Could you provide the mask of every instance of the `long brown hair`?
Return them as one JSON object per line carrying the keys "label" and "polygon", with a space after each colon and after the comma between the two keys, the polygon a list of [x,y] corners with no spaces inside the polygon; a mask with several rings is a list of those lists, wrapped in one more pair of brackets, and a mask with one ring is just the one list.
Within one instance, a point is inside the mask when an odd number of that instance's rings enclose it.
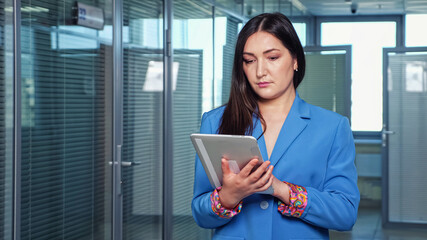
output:
{"label": "long brown hair", "polygon": [[293,84],[296,89],[303,79],[305,71],[305,60],[303,48],[290,20],[284,15],[280,13],[265,13],[257,16],[248,21],[239,33],[236,45],[235,51],[229,100],[225,108],[218,131],[219,134],[247,135],[251,135],[253,131],[253,117],[260,119],[261,123],[264,127],[264,133],[266,129],[265,121],[260,113],[258,109],[258,95],[254,92],[245,75],[243,69],[243,52],[247,39],[253,34],[260,31],[267,32],[278,38],[289,51],[293,57],[297,59],[298,67],[298,71],[294,71]]}

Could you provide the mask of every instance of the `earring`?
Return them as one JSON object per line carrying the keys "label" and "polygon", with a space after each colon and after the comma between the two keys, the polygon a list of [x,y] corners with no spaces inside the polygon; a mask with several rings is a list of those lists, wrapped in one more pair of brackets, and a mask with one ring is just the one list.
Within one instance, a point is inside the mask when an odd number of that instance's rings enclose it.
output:
{"label": "earring", "polygon": [[296,68],[295,71],[298,72],[298,68]]}

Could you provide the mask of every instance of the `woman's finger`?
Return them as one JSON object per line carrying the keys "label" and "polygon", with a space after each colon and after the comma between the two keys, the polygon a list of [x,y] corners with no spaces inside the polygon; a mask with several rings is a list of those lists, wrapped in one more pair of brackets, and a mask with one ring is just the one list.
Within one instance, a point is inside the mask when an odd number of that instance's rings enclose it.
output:
{"label": "woman's finger", "polygon": [[221,164],[223,175],[225,175],[230,174],[229,163],[227,159],[223,158],[221,160]]}
{"label": "woman's finger", "polygon": [[249,176],[252,170],[258,163],[258,159],[255,158],[250,161],[250,162],[246,164],[240,172],[239,174],[244,177]]}
{"label": "woman's finger", "polygon": [[266,191],[270,186],[272,186],[274,178],[274,177],[275,176],[271,175],[266,184],[256,190],[256,192]]}
{"label": "woman's finger", "polygon": [[266,173],[268,166],[269,168],[270,162],[271,161],[267,161],[265,162],[264,162],[252,173],[250,175],[252,181],[256,181],[261,178],[262,175]]}
{"label": "woman's finger", "polygon": [[270,179],[272,175],[273,167],[274,166],[270,165],[267,171],[266,173],[265,171],[265,174],[261,176],[257,182],[257,183],[259,187],[263,187],[266,183],[267,184]]}

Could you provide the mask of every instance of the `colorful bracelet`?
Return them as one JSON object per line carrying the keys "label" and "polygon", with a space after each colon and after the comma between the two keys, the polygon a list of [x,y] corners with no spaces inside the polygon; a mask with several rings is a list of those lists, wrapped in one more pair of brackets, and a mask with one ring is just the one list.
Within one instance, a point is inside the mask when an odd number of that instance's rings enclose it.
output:
{"label": "colorful bracelet", "polygon": [[288,205],[285,204],[280,201],[278,203],[278,211],[282,214],[286,216],[301,217],[307,205],[307,192],[305,188],[304,187],[285,182],[289,187],[290,204]]}
{"label": "colorful bracelet", "polygon": [[239,213],[240,213],[242,206],[242,201],[233,209],[228,209],[222,206],[222,205],[219,198],[219,190],[221,190],[221,187],[219,187],[215,189],[210,196],[211,201],[211,205],[213,212],[222,218],[226,218],[227,219],[231,218]]}

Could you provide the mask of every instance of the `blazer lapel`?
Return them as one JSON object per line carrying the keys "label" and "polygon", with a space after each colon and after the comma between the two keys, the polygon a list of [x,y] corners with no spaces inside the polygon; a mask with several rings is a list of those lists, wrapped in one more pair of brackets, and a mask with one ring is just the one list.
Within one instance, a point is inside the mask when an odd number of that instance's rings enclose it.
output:
{"label": "blazer lapel", "polygon": [[[294,102],[288,115],[282,127],[278,137],[275,144],[273,151],[270,157],[270,161],[272,165],[275,165],[284,154],[290,146],[294,141],[306,127],[309,121],[310,117],[310,113],[308,104],[301,99],[300,100],[299,96],[297,92]],[[265,142],[263,143],[264,147],[265,147]]]}
{"label": "blazer lapel", "polygon": [[263,135],[262,134],[263,130],[262,127],[261,122],[254,114],[253,121],[254,127],[252,136],[257,139],[258,144],[263,160],[266,161],[268,160],[268,154],[266,148],[265,140]]}

